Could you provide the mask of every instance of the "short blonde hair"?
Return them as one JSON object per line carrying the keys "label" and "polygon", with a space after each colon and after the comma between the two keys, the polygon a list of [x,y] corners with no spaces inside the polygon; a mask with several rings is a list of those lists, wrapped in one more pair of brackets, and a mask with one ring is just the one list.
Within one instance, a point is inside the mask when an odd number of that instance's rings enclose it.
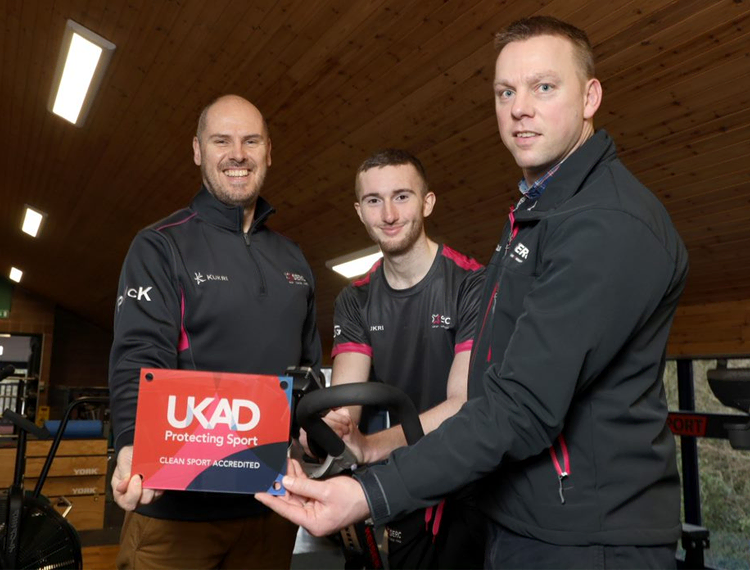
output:
{"label": "short blonde hair", "polygon": [[595,77],[595,65],[593,49],[586,33],[580,29],[570,24],[550,16],[535,16],[515,21],[495,35],[494,46],[498,53],[509,43],[520,41],[543,35],[549,35],[561,37],[569,40],[572,44],[585,80]]}

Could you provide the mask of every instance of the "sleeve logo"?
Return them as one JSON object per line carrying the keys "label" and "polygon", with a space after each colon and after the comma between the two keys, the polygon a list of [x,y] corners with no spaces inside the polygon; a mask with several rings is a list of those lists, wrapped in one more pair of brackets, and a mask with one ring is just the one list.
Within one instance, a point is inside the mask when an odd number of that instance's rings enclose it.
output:
{"label": "sleeve logo", "polygon": [[116,307],[118,312],[124,302],[126,297],[134,299],[138,301],[144,300],[150,303],[151,299],[149,293],[153,288],[153,286],[143,287],[139,287],[136,288],[132,287],[130,288],[126,287],[124,294],[119,296],[117,299],[117,303]]}

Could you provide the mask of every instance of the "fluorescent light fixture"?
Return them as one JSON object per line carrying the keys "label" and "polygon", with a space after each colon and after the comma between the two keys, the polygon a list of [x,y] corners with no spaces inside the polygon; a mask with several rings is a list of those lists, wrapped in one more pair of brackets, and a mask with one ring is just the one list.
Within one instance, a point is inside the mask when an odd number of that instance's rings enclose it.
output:
{"label": "fluorescent light fixture", "polygon": [[366,273],[377,260],[382,257],[382,253],[377,245],[376,245],[325,262],[326,267],[348,278],[355,277]]}
{"label": "fluorescent light fixture", "polygon": [[9,278],[13,281],[19,284],[23,274],[23,272],[15,267],[11,267]]}
{"label": "fluorescent light fixture", "polygon": [[2,345],[0,345],[0,356],[4,355],[3,354],[4,349]]}
{"label": "fluorescent light fixture", "polygon": [[26,209],[22,227],[22,231],[33,237],[37,237],[40,226],[45,216],[45,214],[26,205]]}
{"label": "fluorescent light fixture", "polygon": [[48,105],[49,110],[79,127],[83,125],[90,109],[94,97],[100,85],[104,72],[116,46],[102,37],[69,19],[66,25]]}

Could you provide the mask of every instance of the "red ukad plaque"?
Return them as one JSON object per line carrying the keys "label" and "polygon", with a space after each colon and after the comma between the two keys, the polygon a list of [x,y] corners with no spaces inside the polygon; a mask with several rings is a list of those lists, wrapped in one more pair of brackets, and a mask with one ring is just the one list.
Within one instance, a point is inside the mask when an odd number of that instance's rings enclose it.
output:
{"label": "red ukad plaque", "polygon": [[291,377],[176,370],[141,369],[137,411],[132,472],[142,474],[144,488],[242,493],[269,492],[282,495],[280,480],[285,472],[290,429],[292,381]]}

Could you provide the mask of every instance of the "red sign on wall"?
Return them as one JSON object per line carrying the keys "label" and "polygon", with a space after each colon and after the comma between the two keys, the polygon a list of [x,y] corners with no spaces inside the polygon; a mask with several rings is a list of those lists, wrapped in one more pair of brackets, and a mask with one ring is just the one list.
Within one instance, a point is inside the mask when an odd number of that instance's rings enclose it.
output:
{"label": "red sign on wall", "polygon": [[706,418],[699,415],[670,413],[667,420],[669,426],[674,435],[701,437],[705,436],[707,423]]}
{"label": "red sign on wall", "polygon": [[287,450],[290,431],[292,381],[290,377],[177,370],[141,369],[132,472],[142,474],[144,488],[245,493],[266,492],[281,493],[280,480],[286,468]]}

